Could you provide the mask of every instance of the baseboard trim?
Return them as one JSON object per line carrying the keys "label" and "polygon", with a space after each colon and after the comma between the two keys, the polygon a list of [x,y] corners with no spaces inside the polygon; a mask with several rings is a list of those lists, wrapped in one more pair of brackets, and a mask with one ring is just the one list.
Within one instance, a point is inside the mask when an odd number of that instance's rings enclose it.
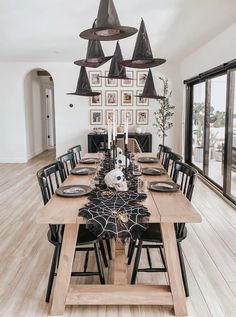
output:
{"label": "baseboard trim", "polygon": [[223,195],[223,194],[219,188],[213,184],[203,176],[199,173],[198,175],[199,179],[200,180],[208,187],[212,190],[221,198],[227,203],[234,209],[236,210],[236,204],[227,197]]}
{"label": "baseboard trim", "polygon": [[0,163],[25,163],[27,162],[27,158],[23,157],[0,157]]}

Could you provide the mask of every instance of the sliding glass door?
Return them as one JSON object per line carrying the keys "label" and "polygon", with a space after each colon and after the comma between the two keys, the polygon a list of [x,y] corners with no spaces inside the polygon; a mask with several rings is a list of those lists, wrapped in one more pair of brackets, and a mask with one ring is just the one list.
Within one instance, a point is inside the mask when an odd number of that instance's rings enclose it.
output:
{"label": "sliding glass door", "polygon": [[205,111],[205,82],[193,85],[193,93],[192,114],[193,112],[192,119],[192,161],[199,169],[203,171],[204,149],[204,133]]}
{"label": "sliding glass door", "polygon": [[228,128],[228,153],[226,173],[227,173],[226,188],[226,192],[229,196],[235,200],[236,200],[236,79],[235,81],[236,75],[236,70],[233,70],[229,72],[229,83],[228,81],[229,87],[228,89],[229,93],[229,105]]}
{"label": "sliding glass door", "polygon": [[206,168],[205,172],[208,177],[221,187],[223,187],[223,178],[224,174],[223,161],[225,138],[225,125],[226,103],[226,97],[227,75],[222,75],[208,80],[208,89],[207,93],[208,99],[207,110],[208,116],[206,126],[207,131],[206,136],[207,140],[206,143],[207,147],[206,149],[207,153]]}
{"label": "sliding glass door", "polygon": [[196,167],[203,176],[221,190],[223,194],[236,203],[236,69],[229,69],[201,78],[195,82],[191,80],[187,87],[186,145],[185,152],[186,162]]}

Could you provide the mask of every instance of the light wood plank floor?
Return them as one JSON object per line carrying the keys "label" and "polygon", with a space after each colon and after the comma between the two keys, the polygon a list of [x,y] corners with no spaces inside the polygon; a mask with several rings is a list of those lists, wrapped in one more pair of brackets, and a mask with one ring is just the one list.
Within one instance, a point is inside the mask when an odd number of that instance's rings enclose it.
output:
{"label": "light wood plank floor", "polygon": [[[47,226],[35,224],[35,217],[38,208],[42,205],[42,201],[36,178],[36,170],[54,160],[54,151],[47,151],[25,164],[0,164],[0,204],[1,208],[0,217],[0,313],[0,317],[47,317],[49,305],[44,302],[45,293],[50,263],[53,249],[46,239]],[[236,211],[228,205],[219,197],[198,180],[192,201],[203,217],[203,223],[188,226],[188,238],[183,242],[183,246],[190,288],[191,297],[187,300],[189,316],[196,317],[236,317]],[[86,316],[101,317],[151,317],[158,316],[163,317],[174,315],[170,307],[143,306],[131,307],[127,306],[113,307],[88,307],[67,307],[65,317]],[[148,274],[143,273],[138,275],[138,283],[167,283],[166,275],[162,273]],[[73,283],[98,283],[97,277],[73,278]],[[84,255],[78,255],[74,264],[77,268],[81,266],[81,261]],[[156,250],[152,250],[153,262],[158,264],[159,260]],[[144,251],[141,259],[144,266],[147,261]],[[94,267],[94,259],[91,255],[89,266]],[[105,272],[108,278],[109,272]]]}

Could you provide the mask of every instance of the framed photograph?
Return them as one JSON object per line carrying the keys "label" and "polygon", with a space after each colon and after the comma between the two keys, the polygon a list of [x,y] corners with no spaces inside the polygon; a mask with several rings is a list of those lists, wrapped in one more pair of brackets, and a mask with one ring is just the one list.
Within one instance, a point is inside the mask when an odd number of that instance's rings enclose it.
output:
{"label": "framed photograph", "polygon": [[121,110],[121,124],[123,124],[124,126],[126,119],[126,115],[128,118],[128,123],[129,125],[133,125],[133,110]]}
{"label": "framed photograph", "polygon": [[147,125],[149,121],[149,111],[145,109],[146,110],[136,110],[136,124],[139,125]]}
{"label": "framed photograph", "polygon": [[147,78],[148,72],[149,71],[137,71],[137,86],[139,87],[143,87],[145,84]]}
{"label": "framed photograph", "polygon": [[[118,85],[118,80],[114,78],[105,78],[105,86],[108,87],[117,87]],[[108,76],[108,71],[105,71],[105,76]]]}
{"label": "framed photograph", "polygon": [[133,93],[132,89],[131,91],[122,90],[124,91],[121,91],[121,105],[126,106],[133,106]]}
{"label": "framed photograph", "polygon": [[103,123],[103,111],[101,110],[90,110],[90,124],[93,125],[102,125]]}
{"label": "framed photograph", "polygon": [[[105,113],[105,124],[107,125],[109,121],[112,122],[113,122],[113,116],[114,114],[113,109],[109,109],[111,110],[106,110]],[[115,110],[116,114],[117,122],[119,122],[118,117],[118,110]]]}
{"label": "framed photograph", "polygon": [[101,91],[97,91],[101,93],[100,95],[90,97],[90,106],[102,106],[102,93]]}
{"label": "framed photograph", "polygon": [[133,77],[133,71],[126,71],[126,74],[128,78],[132,78],[130,79],[123,79],[121,82],[121,86],[124,87],[133,87],[133,79],[132,81]]}
{"label": "framed photograph", "polygon": [[100,71],[90,71],[89,73],[89,77],[90,85],[94,87],[101,87],[102,85],[102,78],[98,76],[101,76],[102,74],[102,72]]}
{"label": "framed photograph", "polygon": [[105,105],[108,106],[118,106],[118,92],[116,91],[106,91],[105,93],[106,101]]}
{"label": "framed photograph", "polygon": [[[148,102],[149,100],[148,98],[136,97],[136,105],[139,106],[148,106]],[[142,90],[138,90],[137,93],[137,95],[140,95],[142,92]]]}

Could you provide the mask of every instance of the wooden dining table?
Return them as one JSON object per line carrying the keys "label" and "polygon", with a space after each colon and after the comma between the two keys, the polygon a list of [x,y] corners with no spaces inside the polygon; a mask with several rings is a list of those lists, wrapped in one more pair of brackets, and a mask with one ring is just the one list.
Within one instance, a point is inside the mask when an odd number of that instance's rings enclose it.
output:
{"label": "wooden dining table", "polygon": [[[139,284],[131,285],[128,279],[127,260],[124,244],[118,241],[114,242],[112,273],[112,283],[103,285],[97,284],[71,284],[70,282],[76,244],[77,236],[80,224],[85,224],[87,221],[78,215],[78,210],[88,202],[87,196],[72,198],[61,197],[54,195],[48,203],[38,211],[36,220],[38,224],[63,224],[65,225],[60,258],[54,289],[50,314],[53,315],[63,315],[65,310],[65,305],[169,305],[173,306],[174,314],[180,316],[187,316],[187,308],[179,261],[174,223],[201,223],[201,217],[189,200],[185,197],[181,191],[168,193],[148,191],[147,198],[142,204],[147,207],[150,214],[149,223],[160,223],[162,237],[164,249],[169,285],[149,285]],[[92,175],[85,176],[69,175],[63,185],[83,184],[88,185]],[[168,174],[158,176],[141,175],[145,181],[165,181],[170,180]],[[161,167],[161,163],[157,162],[152,164],[142,163],[140,167]],[[152,156],[157,157],[154,153],[141,153],[136,156]],[[98,157],[98,154],[93,154],[89,153],[83,157]],[[82,163],[78,166],[85,166]]]}

